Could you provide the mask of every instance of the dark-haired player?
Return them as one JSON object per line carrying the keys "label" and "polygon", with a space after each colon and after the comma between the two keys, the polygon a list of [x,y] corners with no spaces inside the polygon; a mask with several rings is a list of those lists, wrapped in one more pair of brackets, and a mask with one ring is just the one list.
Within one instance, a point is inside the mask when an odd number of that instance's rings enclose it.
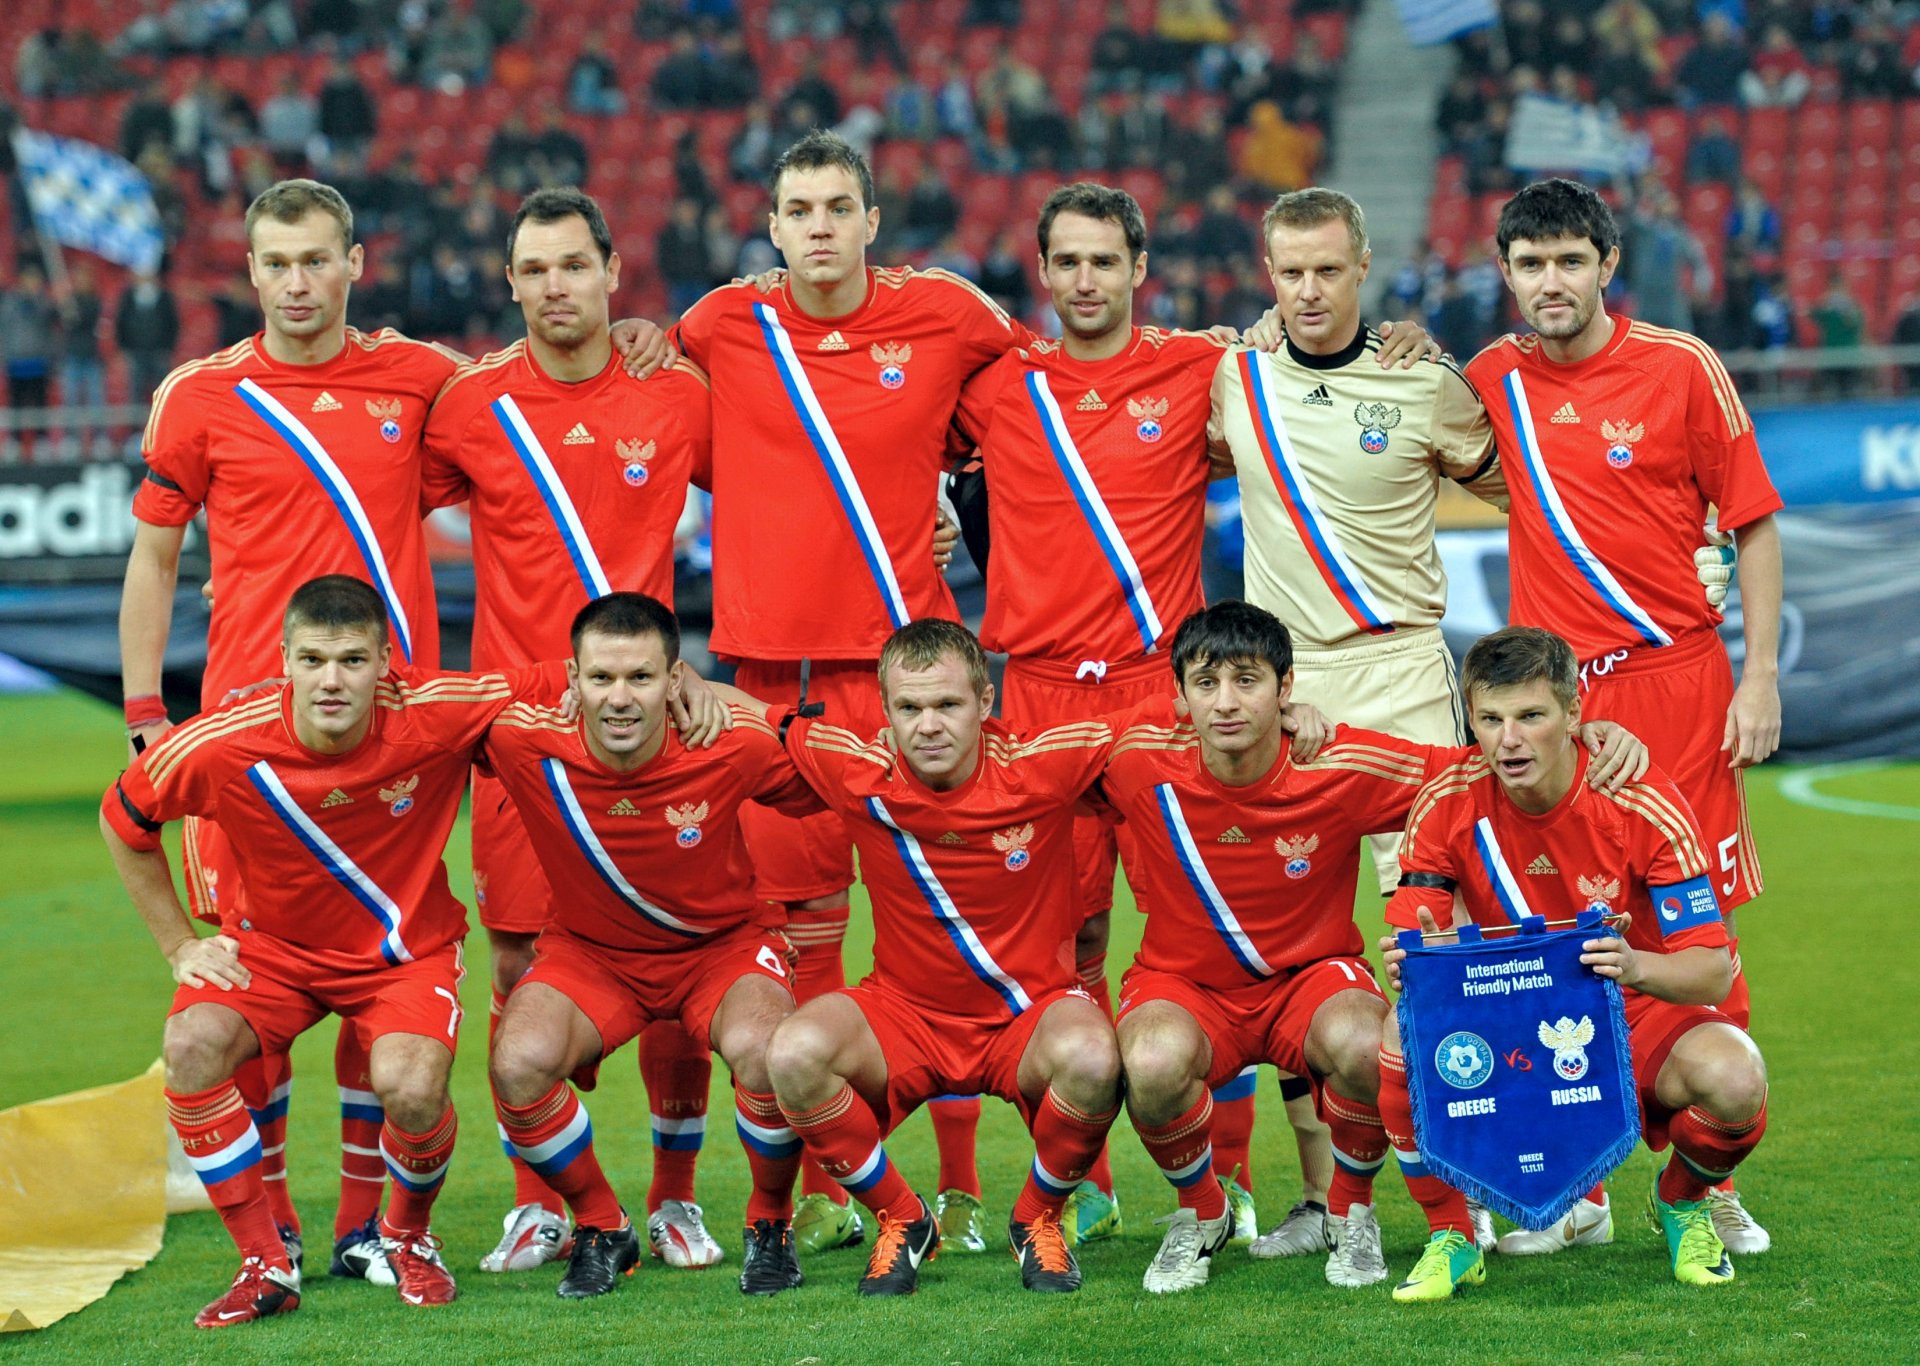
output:
{"label": "dark-haired player", "polygon": [[[1735,979],[1728,938],[1715,897],[1711,857],[1681,791],[1657,769],[1613,792],[1583,782],[1590,763],[1572,734],[1582,718],[1576,656],[1566,641],[1537,627],[1509,627],[1477,641],[1463,664],[1463,683],[1478,749],[1426,784],[1415,801],[1402,850],[1403,884],[1388,907],[1389,924],[1434,933],[1455,923],[1456,903],[1479,926],[1503,926],[1535,913],[1555,921],[1596,903],[1628,921],[1584,943],[1581,961],[1622,986],[1645,1139],[1654,1150],[1675,1149],[1659,1178],[1653,1199],[1677,1281],[1714,1287],[1734,1280],[1734,1269],[1715,1227],[1710,1193],[1756,1147],[1766,1127],[1766,1073],[1760,1052],[1721,1004]],[[1483,1256],[1472,1244],[1464,1197],[1425,1171],[1420,1162],[1398,1029],[1391,1020],[1382,1053],[1380,1109],[1409,1185],[1428,1215],[1432,1236],[1418,1265],[1393,1291],[1396,1301],[1440,1300],[1486,1277]],[[1399,951],[1387,958],[1396,987]]]}
{"label": "dark-haired player", "polygon": [[[691,479],[706,481],[710,448],[707,388],[699,368],[686,362],[639,381],[625,372],[611,340],[610,309],[623,267],[599,204],[575,188],[535,190],[519,207],[508,234],[508,279],[527,323],[527,338],[458,370],[440,393],[426,427],[423,495],[427,507],[469,503],[476,593],[472,658],[475,669],[515,668],[568,653],[567,624],[584,605],[618,588],[672,602],[675,534]],[[674,1266],[707,1267],[723,1257],[695,1202],[694,1169],[704,1134],[710,1075],[708,1056],[674,1022],[664,1020],[642,1033],[638,1049],[652,1116],[654,1167],[646,1207],[652,1252]],[[474,782],[474,878],[480,919],[489,936],[493,982],[492,1027],[533,958],[535,938],[555,913],[552,892],[519,814],[499,782],[477,771]],[[562,1198],[516,1156],[514,1197],[499,1244],[479,1263],[488,1272],[520,1271],[567,1255],[569,1235]]]}
{"label": "dark-haired player", "polygon": [[[1534,336],[1502,338],[1469,363],[1466,373],[1487,404],[1511,497],[1511,621],[1550,629],[1569,641],[1579,661],[1582,713],[1619,721],[1646,739],[1656,762],[1681,790],[1704,832],[1716,893],[1732,944],[1736,981],[1723,1009],[1744,1026],[1749,1005],[1732,913],[1762,891],[1760,868],[1744,802],[1741,771],[1771,754],[1779,742],[1778,649],[1783,564],[1774,514],[1780,506],[1734,383],[1712,349],[1693,336],[1609,314],[1602,295],[1619,261],[1619,231],[1609,208],[1593,190],[1570,180],[1546,180],[1526,187],[1503,206],[1495,237],[1501,269]],[[1710,508],[1736,543],[1745,648],[1738,687],[1717,631],[1721,616],[1698,592],[1694,553]],[[1503,1239],[1502,1251],[1545,1252],[1586,1241],[1605,1241],[1612,1223],[1604,1191],[1598,1188],[1557,1229]],[[1711,1198],[1715,1222],[1729,1249],[1764,1252],[1770,1240],[1728,1185]]]}

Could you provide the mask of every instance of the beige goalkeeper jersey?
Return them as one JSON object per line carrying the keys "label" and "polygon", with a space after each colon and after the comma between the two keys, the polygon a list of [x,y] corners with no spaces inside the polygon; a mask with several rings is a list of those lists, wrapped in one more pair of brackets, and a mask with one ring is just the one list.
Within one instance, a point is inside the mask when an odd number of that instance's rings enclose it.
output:
{"label": "beige goalkeeper jersey", "polygon": [[1446,603],[1446,579],[1434,540],[1439,479],[1444,475],[1505,506],[1489,416],[1451,359],[1382,371],[1374,357],[1382,340],[1364,326],[1349,349],[1327,356],[1306,355],[1287,344],[1271,355],[1236,346],[1223,357],[1213,379],[1211,435],[1216,462],[1231,461],[1239,481],[1245,542],[1245,596],[1282,618],[1301,647],[1320,650],[1439,622]]}

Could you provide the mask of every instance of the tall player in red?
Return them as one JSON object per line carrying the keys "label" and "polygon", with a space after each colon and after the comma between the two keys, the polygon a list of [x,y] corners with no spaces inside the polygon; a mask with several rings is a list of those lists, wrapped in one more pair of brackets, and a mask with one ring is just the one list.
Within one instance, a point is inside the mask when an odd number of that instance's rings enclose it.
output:
{"label": "tall player in red", "polygon": [[[1698,338],[1608,314],[1602,296],[1619,260],[1619,231],[1607,204],[1587,186],[1559,179],[1531,184],[1504,205],[1496,231],[1501,270],[1535,336],[1503,338],[1471,361],[1466,374],[1487,404],[1512,497],[1510,528],[1513,623],[1547,627],[1570,642],[1579,660],[1583,713],[1617,720],[1647,740],[1657,764],[1676,782],[1704,831],[1733,952],[1735,984],[1724,1008],[1740,1024],[1749,1016],[1733,913],[1762,890],[1760,869],[1745,806],[1740,771],[1770,756],[1779,742],[1778,647],[1783,565],[1775,513],[1781,506],[1755,443],[1751,422],[1719,358]],[[1738,687],[1716,629],[1721,617],[1697,592],[1694,557],[1698,533],[1712,509],[1737,544],[1745,650]],[[1611,1222],[1603,1191],[1598,1189],[1541,1240],[1512,1234],[1503,1251],[1550,1251],[1581,1240],[1603,1241]],[[1713,1197],[1714,1222],[1736,1252],[1764,1252],[1770,1241],[1728,1184]]]}
{"label": "tall player in red", "polygon": [[[1594,790],[1585,781],[1589,759],[1571,735],[1581,719],[1575,654],[1566,641],[1535,627],[1508,627],[1477,642],[1465,659],[1462,680],[1477,748],[1424,786],[1414,805],[1401,855],[1402,885],[1388,907],[1388,924],[1435,933],[1460,921],[1456,906],[1480,926],[1508,926],[1533,913],[1553,919],[1596,906],[1627,921],[1583,945],[1582,962],[1623,988],[1634,1074],[1648,1146],[1675,1150],[1658,1179],[1652,1206],[1667,1240],[1673,1275],[1683,1284],[1706,1287],[1729,1284],[1736,1274],[1712,1219],[1711,1193],[1758,1144],[1766,1128],[1767,1073],[1760,1053],[1723,1002],[1734,979],[1730,942],[1717,904],[1711,858],[1680,790],[1656,768],[1614,792]],[[1473,1244],[1465,1197],[1425,1171],[1420,1162],[1398,1029],[1390,1019],[1382,1051],[1380,1108],[1409,1185],[1428,1214],[1432,1235],[1422,1259],[1394,1291],[1396,1301],[1440,1300],[1485,1279],[1484,1259]],[[1389,976],[1397,989],[1399,953],[1387,939]]]}
{"label": "tall player in red", "polygon": [[1098,1154],[1118,1108],[1119,1058],[1109,1018],[1076,981],[1071,950],[1077,925],[1071,810],[1097,776],[1113,738],[1105,723],[1083,721],[1019,741],[991,715],[992,691],[981,646],[962,625],[930,618],[904,627],[887,640],[878,670],[890,726],[874,739],[827,723],[797,722],[788,740],[795,764],[855,838],[875,916],[875,968],[867,980],[807,1002],[777,1030],[768,1061],[782,1113],[822,1168],[879,1217],[878,1237],[859,1291],[866,1295],[907,1295],[941,1240],[935,1213],[890,1163],[882,1138],[918,1105],[942,1094],[994,1094],[1016,1105],[1034,1133],[1036,1156],[1009,1223],[1009,1239],[1027,1289],[1074,1292],[1081,1275],[1060,1227],[1060,1209]]}
{"label": "tall player in red", "polygon": [[[609,228],[597,202],[576,189],[542,189],[522,202],[508,234],[508,279],[527,323],[528,338],[459,370],[440,393],[426,427],[423,495],[427,507],[469,502],[476,583],[473,668],[514,668],[567,654],[566,623],[587,603],[619,587],[672,601],[675,532],[691,479],[706,483],[710,451],[708,397],[704,374],[687,362],[638,381],[622,369],[610,336],[610,305],[622,272]],[[652,1113],[654,1176],[647,1203],[649,1241],[654,1254],[677,1266],[709,1266],[722,1258],[694,1200],[694,1169],[704,1134],[710,1073],[708,1055],[669,1019],[644,1031],[638,1053]],[[474,876],[481,923],[488,931],[493,977],[492,1027],[496,1028],[509,993],[533,961],[535,937],[554,915],[553,896],[519,814],[497,781],[477,771],[474,782]],[[483,1271],[527,1270],[568,1253],[565,1201],[512,1151],[516,1191],[499,1244],[480,1261]]]}
{"label": "tall player in red", "polygon": [[676,619],[659,600],[630,592],[592,600],[573,620],[568,673],[582,700],[577,722],[539,705],[511,706],[490,731],[483,759],[510,796],[522,833],[555,894],[533,966],[511,995],[497,1031],[491,1067],[499,1121],[517,1155],[562,1193],[580,1221],[560,1296],[578,1298],[608,1293],[637,1262],[641,1242],[594,1154],[591,1124],[567,1077],[589,1088],[602,1058],[655,1021],[670,1020],[725,1058],[733,1077],[738,1129],[754,1182],[747,1211],[742,1291],[770,1295],[801,1283],[789,1225],[801,1145],[779,1113],[767,1072],[766,1048],[776,1025],[793,1010],[777,909],[758,899],[738,815],[751,799],[802,812],[820,809],[761,710],[738,708],[733,728],[707,749],[667,722],[685,678]]}
{"label": "tall player in red", "polygon": [[[315,574],[348,573],[372,583],[385,607],[398,663],[428,669],[439,664],[436,605],[418,515],[420,438],[429,406],[455,366],[449,354],[387,331],[366,335],[345,324],[349,290],[364,268],[349,206],[332,187],[295,179],[271,186],[247,210],[248,268],[264,314],[264,330],[247,340],[176,370],[156,389],[142,447],[148,473],[134,500],[135,531],[120,613],[120,640],[129,734],[136,746],[156,741],[169,727],[160,687],[182,542],[189,522],[204,508],[216,583],[201,704],[207,710],[232,690],[279,673],[280,616],[294,588]],[[373,1223],[385,1178],[377,1150],[382,1118],[358,1030],[342,1028],[336,1058],[342,1117],[342,1177],[332,1270],[390,1283]],[[283,1153],[290,1074],[285,1058],[269,1053],[241,1070],[241,1088],[265,1139],[263,1167],[275,1218],[299,1259],[299,1220],[287,1191]],[[232,927],[245,912],[245,888],[216,822],[191,816],[181,838],[194,914]]]}
{"label": "tall player in red", "polygon": [[[300,1274],[275,1227],[262,1176],[262,1138],[232,1081],[237,1066],[264,1053],[281,1053],[328,1012],[337,1014],[368,1041],[370,1085],[385,1113],[377,1145],[393,1177],[393,1194],[379,1229],[403,1304],[444,1305],[457,1293],[429,1228],[430,1212],[451,1159],[457,1126],[447,1087],[459,1025],[465,909],[450,895],[441,854],[464,793],[469,753],[515,691],[506,675],[438,677],[416,685],[389,671],[396,655],[387,630],[393,606],[358,578],[332,574],[301,585],[285,608],[281,688],[191,721],[143,752],[102,797],[101,826],[119,875],[179,982],[164,1036],[167,1093],[172,1126],[241,1253],[242,1265],[229,1291],[202,1311],[195,1324],[212,1329],[292,1310],[299,1305]],[[200,939],[179,902],[159,837],[167,820],[217,816],[247,882],[245,916]],[[558,669],[522,681],[557,688]]]}
{"label": "tall player in red", "polygon": [[[884,724],[873,682],[874,661],[890,632],[919,617],[956,617],[955,605],[928,552],[949,423],[965,381],[1029,335],[968,282],[947,272],[868,268],[865,253],[880,224],[869,167],[861,155],[837,135],[815,131],[785,150],[775,166],[770,233],[788,268],[707,294],[671,331],[672,341],[712,378],[714,651],[737,664],[736,682],[750,693],[781,703],[821,699],[846,728],[870,736]],[[836,815],[796,819],[749,808],[748,829],[762,896],[785,904],[789,934],[797,949],[796,995],[802,1002],[842,984],[841,949],[853,872],[846,830]],[[858,1216],[833,1201],[838,1189],[809,1168],[795,1232],[803,1252],[859,1241]]]}

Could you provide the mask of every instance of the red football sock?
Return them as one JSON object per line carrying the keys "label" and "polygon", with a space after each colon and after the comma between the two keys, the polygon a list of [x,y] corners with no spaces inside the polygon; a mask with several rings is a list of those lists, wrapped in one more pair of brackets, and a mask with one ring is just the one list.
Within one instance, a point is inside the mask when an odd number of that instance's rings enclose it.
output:
{"label": "red football sock", "polygon": [[454,1149],[457,1132],[457,1116],[451,1104],[439,1119],[423,1133],[413,1134],[402,1131],[389,1116],[384,1125],[380,1142],[392,1181],[391,1195],[381,1229],[390,1238],[425,1232],[430,1228],[430,1213],[445,1176]]}
{"label": "red football sock", "polygon": [[747,1091],[735,1080],[736,1127],[747,1156],[752,1185],[744,1219],[749,1227],[759,1220],[790,1220],[793,1208],[792,1194],[803,1145],[780,1111],[775,1096]]}
{"label": "red football sock", "polygon": [[1250,1150],[1255,1117],[1256,1072],[1250,1066],[1213,1092],[1214,1109],[1212,1125],[1214,1169],[1225,1179],[1232,1179],[1249,1193],[1254,1189],[1250,1163]]}
{"label": "red football sock", "polygon": [[261,1143],[257,1128],[231,1079],[201,1092],[181,1093],[166,1089],[169,1118],[188,1158],[243,1258],[258,1257],[271,1267],[288,1268],[289,1262],[269,1208],[261,1174]]}
{"label": "red football sock", "polygon": [[845,987],[842,952],[850,911],[845,902],[825,909],[805,910],[789,907],[786,932],[797,953],[792,982],[796,1003],[804,1004],[816,997]]}
{"label": "red football sock", "polygon": [[638,1043],[639,1067],[648,1096],[653,1144],[653,1172],[648,1194],[648,1212],[656,1211],[664,1200],[694,1201],[696,1167],[704,1139],[712,1070],[711,1056],[675,1021],[657,1021],[642,1032]]}
{"label": "red football sock", "polygon": [[781,1108],[791,1129],[802,1139],[808,1153],[819,1162],[823,1170],[870,1209],[906,1222],[920,1217],[922,1202],[887,1157],[875,1113],[844,1083],[839,1092],[819,1107],[801,1113]]}
{"label": "red football sock", "polygon": [[1748,1120],[1730,1123],[1711,1116],[1694,1105],[1674,1116],[1668,1127],[1675,1153],[1660,1176],[1659,1198],[1665,1202],[1703,1199],[1711,1186],[1730,1177],[1734,1169],[1756,1148],[1766,1129],[1767,1109],[1764,1099],[1759,1110]]}
{"label": "red football sock", "polygon": [[1111,993],[1106,970],[1107,953],[1103,951],[1076,962],[1075,969],[1081,986],[1110,1019],[1113,1013]]}
{"label": "red football sock", "polygon": [[379,1144],[385,1116],[379,1099],[371,1085],[369,1056],[356,1026],[344,1019],[340,1024],[335,1053],[335,1076],[340,1105],[341,1162],[340,1197],[335,1220],[335,1239],[361,1227],[378,1214],[386,1182],[386,1171]]}
{"label": "red football sock", "polygon": [[1591,1190],[1587,1192],[1584,1198],[1590,1202],[1603,1205],[1607,1203],[1607,1195],[1604,1180],[1594,1186]]}
{"label": "red football sock", "polygon": [[1336,1168],[1329,1188],[1328,1213],[1344,1218],[1352,1203],[1373,1204],[1373,1182],[1385,1159],[1387,1140],[1378,1108],[1340,1095],[1323,1085],[1321,1111],[1328,1128]]}
{"label": "red football sock", "polygon": [[1035,1152],[1034,1162],[1012,1212],[1016,1222],[1028,1223],[1044,1214],[1058,1215],[1067,1198],[1089,1172],[1119,1111],[1117,1107],[1102,1114],[1088,1114],[1065,1102],[1049,1087],[1035,1110],[1032,1123]]}
{"label": "red football sock", "polygon": [[[499,1118],[501,1103],[497,1094],[493,1096],[496,1113],[496,1127],[503,1150],[510,1163],[514,1179],[513,1206],[538,1205],[556,1215],[564,1212],[566,1200],[516,1152],[512,1138],[506,1126]],[[508,997],[495,985],[492,990],[489,1012],[489,1056],[498,1032]]]}
{"label": "red football sock", "polygon": [[1471,1238],[1475,1236],[1464,1195],[1428,1172],[1418,1150],[1403,1056],[1382,1046],[1380,1057],[1380,1087],[1378,1111],[1412,1198],[1425,1210],[1432,1233],[1452,1229]]}
{"label": "red football sock", "polygon": [[496,1098],[496,1114],[501,1128],[520,1159],[557,1193],[555,1206],[562,1197],[579,1225],[610,1230],[625,1226],[623,1210],[593,1151],[591,1119],[570,1085],[563,1080],[537,1101],[525,1107],[512,1107]]}
{"label": "red football sock", "polygon": [[253,1058],[236,1071],[236,1084],[244,1072],[247,1084],[240,1087],[261,1142],[260,1170],[269,1208],[276,1226],[300,1231],[301,1225],[289,1192],[285,1152],[286,1132],[292,1082],[290,1057],[280,1054]]}
{"label": "red football sock", "polygon": [[1200,1219],[1216,1219],[1226,1212],[1226,1194],[1215,1174],[1212,1134],[1218,1107],[1212,1096],[1203,1089],[1200,1098],[1186,1111],[1162,1127],[1135,1126],[1141,1142],[1161,1172],[1175,1188],[1180,1207],[1194,1210]]}
{"label": "red football sock", "polygon": [[977,1165],[977,1129],[981,1113],[980,1097],[943,1096],[928,1102],[927,1109],[934,1133],[939,1156],[939,1187],[940,1191],[957,1190],[980,1198],[982,1191]]}

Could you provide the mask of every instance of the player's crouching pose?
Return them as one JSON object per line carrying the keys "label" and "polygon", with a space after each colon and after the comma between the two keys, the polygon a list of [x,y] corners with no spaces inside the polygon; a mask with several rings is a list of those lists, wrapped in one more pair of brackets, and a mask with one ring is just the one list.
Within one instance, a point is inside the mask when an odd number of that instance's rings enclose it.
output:
{"label": "player's crouching pose", "polygon": [[934,1213],[890,1162],[881,1138],[927,1099],[946,1094],[993,1094],[1016,1105],[1032,1130],[1037,1155],[1010,1219],[1010,1240],[1027,1289],[1068,1293],[1079,1288],[1081,1273],[1061,1234],[1060,1208],[1091,1166],[1118,1111],[1120,1062],[1111,1023],[1075,979],[1072,949],[1078,922],[1072,835],[1073,804],[1097,777],[1111,744],[1111,729],[1091,720],[1017,740],[989,716],[992,700],[986,658],[972,634],[955,623],[929,619],[903,626],[883,646],[878,671],[890,728],[875,739],[807,720],[796,723],[788,744],[796,765],[828,804],[847,818],[875,912],[875,970],[862,984],[814,998],[779,1027],[768,1057],[774,1088],[788,1122],[824,1170],[879,1216],[878,1238],[859,1291],[867,1296],[909,1294],[941,1241]]}
{"label": "player's crouching pose", "polygon": [[[1726,930],[1711,884],[1707,854],[1692,813],[1672,782],[1656,769],[1615,793],[1595,793],[1581,781],[1588,763],[1570,737],[1579,720],[1577,659],[1566,641],[1537,627],[1509,627],[1480,640],[1466,656],[1462,679],[1479,751],[1430,782],[1416,802],[1402,855],[1402,886],[1388,907],[1389,924],[1436,933],[1441,919],[1452,925],[1456,893],[1473,922],[1484,926],[1509,924],[1492,878],[1499,867],[1560,870],[1528,878],[1524,893],[1549,920],[1600,899],[1628,917],[1626,928],[1586,942],[1581,961],[1622,986],[1645,1141],[1656,1151],[1671,1143],[1675,1152],[1661,1173],[1652,1199],[1677,1281],[1696,1286],[1726,1285],[1736,1274],[1714,1225],[1707,1193],[1757,1147],[1767,1122],[1764,1060],[1746,1033],[1718,1008],[1734,980]],[[1433,1233],[1425,1256],[1393,1294],[1400,1300],[1442,1299],[1485,1278],[1484,1260],[1468,1240],[1464,1196],[1421,1171],[1397,1027],[1390,1019],[1381,1062],[1381,1110],[1416,1199],[1426,1208]],[[1398,987],[1400,950],[1386,956],[1390,981]]]}
{"label": "player's crouching pose", "polygon": [[[1461,758],[1461,751],[1340,726],[1322,749],[1319,717],[1299,716],[1300,736],[1289,752],[1284,718],[1294,677],[1290,634],[1271,612],[1228,600],[1188,617],[1172,640],[1171,661],[1192,720],[1178,720],[1170,700],[1145,705],[1122,721],[1100,791],[1138,832],[1135,874],[1153,907],[1137,959],[1123,980],[1119,1034],[1133,1125],[1156,1164],[1178,1192],[1180,1207],[1143,1281],[1149,1292],[1168,1293],[1202,1286],[1231,1232],[1232,1216],[1212,1161],[1213,1102],[1207,1089],[1257,1063],[1272,1063],[1310,1081],[1337,1157],[1326,1216],[1327,1280],[1350,1289],[1387,1277],[1371,1192],[1388,1143],[1375,1103],[1385,1001],[1376,984],[1352,913],[1361,835],[1402,826],[1423,783]],[[1614,727],[1586,738],[1599,749],[1588,775],[1597,782],[1624,782],[1645,767],[1645,746]]]}
{"label": "player's crouching pose", "polygon": [[658,1020],[676,1021],[701,1046],[719,1052],[733,1073],[738,1127],[752,1175],[741,1289],[768,1296],[801,1283],[790,1224],[801,1145],[780,1114],[767,1073],[767,1046],[777,1024],[793,1010],[784,939],[766,904],[757,900],[739,813],[753,799],[797,815],[820,810],[760,708],[733,707],[733,727],[707,748],[695,747],[667,718],[684,680],[677,622],[665,605],[638,593],[613,593],[590,602],[574,619],[569,673],[582,703],[577,723],[544,706],[514,705],[491,728],[482,758],[509,793],[555,894],[553,916],[538,941],[533,965],[510,996],[492,1049],[491,1073],[500,1124],[513,1149],[566,1200],[577,1222],[569,1266],[557,1292],[568,1299],[603,1295],[636,1266],[642,1244],[592,1151],[592,1126],[567,1077],[590,1089],[601,1059]]}
{"label": "player's crouching pose", "polygon": [[[232,1288],[200,1313],[195,1324],[212,1329],[288,1311],[299,1305],[300,1279],[274,1226],[261,1178],[261,1140],[233,1082],[235,1067],[265,1051],[281,1052],[329,1012],[342,1016],[370,1045],[370,1081],[386,1114],[380,1142],[393,1190],[380,1229],[403,1303],[448,1304],[457,1292],[429,1229],[429,1215],[452,1155],[457,1125],[447,1086],[459,1025],[465,910],[449,893],[441,854],[461,801],[471,748],[514,693],[507,675],[440,677],[415,685],[391,676],[386,606],[371,587],[347,576],[326,576],[300,586],[285,609],[282,650],[288,685],[185,724],[145,751],[103,796],[101,825],[121,879],[180,983],[165,1030],[164,1055],[170,1120],[243,1258]],[[165,821],[191,815],[216,818],[231,840],[250,892],[247,918],[199,939],[177,898],[159,836]]]}

